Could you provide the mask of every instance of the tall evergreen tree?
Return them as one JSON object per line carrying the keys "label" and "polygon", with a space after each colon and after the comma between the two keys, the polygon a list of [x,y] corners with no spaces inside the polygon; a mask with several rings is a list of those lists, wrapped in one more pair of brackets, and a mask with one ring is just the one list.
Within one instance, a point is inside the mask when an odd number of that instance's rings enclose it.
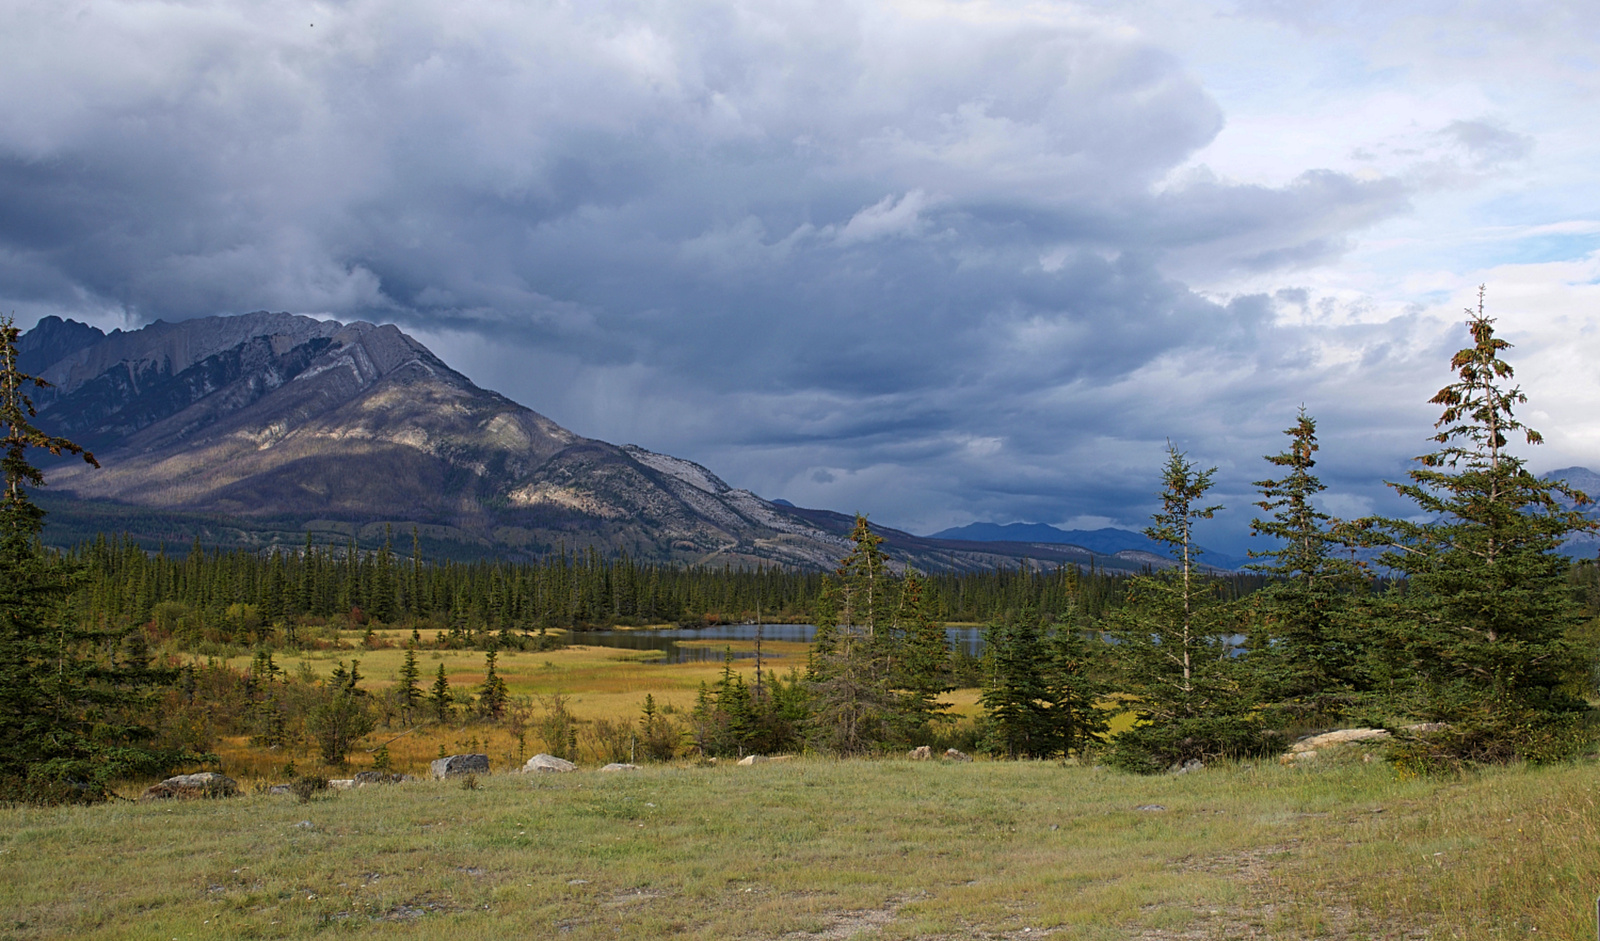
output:
{"label": "tall evergreen tree", "polygon": [[43,551],[38,541],[45,515],[28,497],[26,488],[44,485],[43,474],[29,462],[28,450],[38,448],[55,455],[75,454],[98,467],[92,455],[66,439],[49,435],[31,424],[37,414],[27,391],[48,384],[18,370],[16,343],[20,332],[10,318],[0,319],[0,463],[6,490],[0,501],[0,799],[42,801],[98,799],[106,794],[108,782],[129,773],[161,771],[181,756],[159,753],[146,746],[150,733],[132,716],[143,691],[161,677],[149,668],[146,656],[117,656],[128,648],[129,632],[86,626],[69,617],[64,602],[84,581],[82,568]]}
{"label": "tall evergreen tree", "polygon": [[880,629],[887,624],[890,609],[888,565],[881,548],[882,538],[873,533],[864,516],[857,516],[851,539],[855,548],[842,562],[836,574],[839,583],[837,623],[819,634],[822,640],[812,652],[810,688],[813,710],[808,737],[815,748],[841,755],[867,754],[890,740],[896,704],[891,682],[887,632]]}
{"label": "tall evergreen tree", "polygon": [[893,683],[898,694],[896,709],[897,735],[903,743],[922,744],[933,721],[943,716],[948,707],[938,697],[951,689],[947,678],[950,650],[943,626],[932,618],[922,579],[914,571],[908,571],[900,587],[900,600],[892,625],[894,652],[892,661],[895,673]]}
{"label": "tall evergreen tree", "polygon": [[1581,745],[1578,720],[1587,707],[1580,694],[1594,692],[1585,667],[1564,636],[1581,617],[1567,584],[1568,563],[1558,550],[1568,536],[1595,528],[1578,509],[1589,497],[1558,482],[1538,480],[1508,448],[1514,434],[1533,446],[1543,438],[1515,417],[1515,407],[1527,403],[1521,388],[1508,385],[1515,373],[1501,355],[1511,344],[1495,335],[1480,288],[1477,308],[1465,311],[1472,344],[1453,355],[1451,366],[1457,377],[1430,400],[1444,408],[1432,439],[1439,447],[1421,456],[1407,483],[1390,484],[1421,510],[1425,520],[1373,519],[1359,521],[1370,542],[1386,549],[1379,562],[1406,575],[1406,591],[1393,594],[1390,624],[1394,648],[1423,682],[1413,709],[1419,717],[1448,723],[1450,727],[1424,735],[1418,745],[1419,762],[1562,757]]}
{"label": "tall evergreen tree", "polygon": [[1273,538],[1277,548],[1250,552],[1255,561],[1248,568],[1274,578],[1268,586],[1248,599],[1258,629],[1251,631],[1249,661],[1261,687],[1263,699],[1284,714],[1285,720],[1302,728],[1337,719],[1354,707],[1356,694],[1366,687],[1360,642],[1354,626],[1356,593],[1365,587],[1354,560],[1336,555],[1335,547],[1343,544],[1333,535],[1338,521],[1317,509],[1313,499],[1326,488],[1313,472],[1318,445],[1315,420],[1301,407],[1294,425],[1283,433],[1290,438],[1289,450],[1265,458],[1284,475],[1256,482],[1263,498],[1256,504],[1271,516],[1252,520],[1252,534]]}
{"label": "tall evergreen tree", "polygon": [[1193,540],[1193,526],[1223,508],[1201,502],[1213,484],[1215,468],[1200,470],[1183,454],[1171,446],[1163,473],[1162,505],[1144,534],[1168,546],[1177,565],[1130,581],[1127,604],[1108,621],[1120,664],[1123,691],[1132,695],[1136,726],[1112,739],[1111,762],[1128,770],[1152,773],[1183,762],[1258,753],[1266,747],[1237,663],[1225,639],[1236,628],[1226,620],[1216,581],[1199,565],[1199,551]]}

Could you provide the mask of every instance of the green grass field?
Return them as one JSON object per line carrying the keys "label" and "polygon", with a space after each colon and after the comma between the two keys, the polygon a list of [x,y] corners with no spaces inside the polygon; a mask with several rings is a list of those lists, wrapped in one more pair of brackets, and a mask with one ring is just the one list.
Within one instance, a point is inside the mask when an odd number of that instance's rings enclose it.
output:
{"label": "green grass field", "polygon": [[740,767],[653,766],[637,772],[488,776],[475,791],[452,781],[369,787],[300,803],[291,797],[254,795],[216,801],[0,811],[0,934],[20,938],[301,938],[331,933],[406,938],[1018,938],[1147,939],[1274,938],[1592,938],[1593,900],[1600,876],[1594,764],[1539,770],[1506,768],[1452,780],[1400,779],[1382,762],[1338,761],[1308,767],[1244,764],[1152,779],[1053,763],[803,760]]}
{"label": "green grass field", "polygon": [[[790,760],[753,766],[657,764],[635,772],[599,773],[594,754],[581,755],[586,770],[566,775],[515,775],[519,746],[504,725],[425,725],[389,744],[397,770],[421,774],[439,750],[488,752],[495,771],[475,789],[434,781],[330,793],[307,802],[257,792],[292,758],[302,770],[320,770],[310,746],[267,752],[238,739],[221,742],[222,770],[243,782],[247,795],[227,800],[0,811],[0,938],[285,938],[353,934],[407,938],[721,938],[824,941],[852,938],[1293,939],[1594,938],[1594,896],[1600,892],[1599,764],[1493,769],[1455,779],[1408,779],[1356,748],[1297,766],[1246,763],[1151,779],[1063,763]],[[516,696],[566,695],[580,720],[635,718],[645,695],[686,711],[701,681],[715,681],[720,663],[665,665],[634,652],[575,646],[555,651],[502,653],[499,667]],[[383,647],[306,653],[303,667],[319,677],[356,656],[373,691],[393,681],[404,651]],[[453,685],[470,688],[484,677],[481,651],[422,651],[425,681],[442,662]],[[371,767],[372,748],[406,730],[378,729],[331,778]],[[804,645],[768,645],[778,672],[804,663]],[[959,713],[975,709],[971,690],[950,697]]]}

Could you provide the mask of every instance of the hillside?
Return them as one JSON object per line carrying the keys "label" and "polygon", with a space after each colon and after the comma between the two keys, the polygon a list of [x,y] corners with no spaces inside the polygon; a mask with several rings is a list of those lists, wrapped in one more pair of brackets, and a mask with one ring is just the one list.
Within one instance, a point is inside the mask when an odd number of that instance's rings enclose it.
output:
{"label": "hillside", "polygon": [[[127,532],[147,544],[299,545],[309,533],[318,541],[354,539],[373,546],[391,529],[408,538],[414,526],[433,554],[526,556],[587,547],[653,560],[705,564],[831,567],[844,552],[851,516],[779,505],[729,485],[701,465],[667,455],[583,437],[518,403],[477,386],[395,326],[327,321],[284,313],[259,312],[235,317],[211,317],[108,334],[75,322],[46,317],[18,343],[21,363],[54,386],[37,396],[40,426],[94,449],[102,469],[66,461],[48,469],[49,489],[40,500],[51,513],[48,539],[66,544],[104,530]],[[899,563],[934,570],[1088,561],[1093,553],[1073,548],[931,540],[893,532],[888,549]],[[1137,565],[1113,558],[1110,567]]]}
{"label": "hillside", "polygon": [[[1100,556],[1106,556],[1132,563],[1161,565],[1169,563],[1170,555],[1166,546],[1150,539],[1141,532],[1111,528],[1091,530],[1064,530],[1047,524],[1029,523],[996,524],[992,523],[974,523],[959,527],[946,529],[926,537],[933,540],[954,540],[971,542],[1078,547]],[[1238,569],[1250,560],[1214,552],[1200,546],[1201,559],[1209,565],[1221,569]]]}

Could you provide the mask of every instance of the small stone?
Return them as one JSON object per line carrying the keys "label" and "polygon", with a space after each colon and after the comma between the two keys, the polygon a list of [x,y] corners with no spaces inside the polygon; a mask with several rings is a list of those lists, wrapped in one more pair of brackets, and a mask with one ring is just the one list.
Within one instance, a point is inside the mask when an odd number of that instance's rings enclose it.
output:
{"label": "small stone", "polygon": [[1169,769],[1169,773],[1174,774],[1185,774],[1204,769],[1204,763],[1198,759],[1191,759],[1187,761],[1173,766]]}
{"label": "small stone", "polygon": [[606,772],[610,772],[633,771],[640,770],[639,766],[629,763],[617,763],[613,762],[603,766],[600,770]]}
{"label": "small stone", "polygon": [[922,761],[931,760],[932,756],[931,747],[927,745],[922,745],[910,751],[909,755],[910,759]]}
{"label": "small stone", "polygon": [[328,788],[335,790],[352,790],[356,785],[355,779],[330,779],[328,782]]}
{"label": "small stone", "polygon": [[562,773],[573,772],[577,770],[577,765],[569,761],[544,753],[540,753],[529,759],[521,769],[523,773]]}
{"label": "small stone", "polygon": [[964,753],[954,748],[949,748],[944,753],[943,757],[947,760],[963,762],[972,761],[971,757]]}
{"label": "small stone", "polygon": [[461,754],[438,759],[431,762],[430,769],[433,778],[440,779],[471,774],[489,774],[489,762],[486,754]]}
{"label": "small stone", "polygon": [[1163,805],[1155,804],[1144,804],[1136,807],[1136,811],[1159,812],[1167,811]]}
{"label": "small stone", "polygon": [[750,755],[743,758],[736,763],[740,766],[750,766],[767,761],[766,757],[758,755]]}

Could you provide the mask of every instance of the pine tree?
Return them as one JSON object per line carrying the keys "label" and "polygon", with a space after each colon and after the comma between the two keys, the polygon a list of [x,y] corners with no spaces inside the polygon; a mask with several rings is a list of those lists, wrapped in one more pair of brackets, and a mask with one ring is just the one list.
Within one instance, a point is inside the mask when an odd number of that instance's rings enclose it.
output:
{"label": "pine tree", "polygon": [[435,680],[430,690],[429,701],[433,707],[436,719],[440,722],[446,722],[451,719],[453,712],[453,696],[449,682],[446,675],[445,666],[442,662],[438,668]]}
{"label": "pine tree", "polygon": [[132,715],[143,700],[142,692],[164,677],[144,663],[119,658],[112,652],[126,648],[130,633],[77,624],[64,604],[85,579],[84,567],[46,553],[38,543],[45,514],[27,497],[27,488],[44,485],[43,475],[28,461],[28,449],[39,448],[53,455],[73,454],[98,467],[92,455],[66,439],[48,435],[31,423],[37,414],[27,392],[48,384],[17,369],[16,342],[20,332],[9,318],[0,319],[0,461],[6,491],[0,501],[0,798],[41,802],[103,798],[110,780],[135,772],[158,773],[180,757],[147,748],[149,733]]}
{"label": "pine tree", "polygon": [[898,738],[905,744],[922,744],[933,721],[942,717],[948,708],[938,697],[952,689],[946,678],[950,650],[943,626],[931,616],[922,581],[916,573],[908,571],[901,585],[899,605],[892,624],[894,639],[896,676],[892,682],[899,694],[895,712]]}
{"label": "pine tree", "polygon": [[1352,560],[1334,555],[1336,520],[1316,509],[1312,499],[1326,488],[1313,472],[1318,446],[1315,421],[1301,407],[1294,426],[1284,431],[1291,441],[1288,451],[1265,458],[1286,475],[1256,482],[1263,499],[1256,504],[1272,516],[1252,520],[1252,533],[1276,539],[1277,549],[1251,552],[1252,558],[1264,560],[1248,567],[1275,580],[1248,600],[1260,629],[1251,632],[1249,662],[1259,681],[1264,701],[1274,705],[1289,723],[1308,728],[1341,717],[1355,705],[1357,693],[1369,685],[1362,663],[1362,646],[1354,628],[1356,592],[1365,590],[1360,571]]}
{"label": "pine tree", "polygon": [[1269,749],[1225,636],[1232,633],[1214,580],[1200,567],[1192,530],[1196,522],[1211,518],[1222,506],[1201,504],[1212,485],[1215,468],[1200,470],[1183,454],[1171,446],[1163,474],[1162,505],[1144,534],[1168,545],[1177,564],[1170,569],[1130,580],[1127,603],[1108,620],[1120,664],[1123,691],[1134,696],[1135,727],[1113,738],[1110,762],[1129,771],[1152,772],[1189,761],[1256,754]]}
{"label": "pine tree", "polygon": [[813,710],[808,737],[815,748],[841,755],[865,754],[882,746],[891,738],[895,708],[886,628],[890,603],[887,561],[881,549],[882,538],[873,533],[864,516],[857,516],[851,539],[855,548],[842,562],[836,574],[839,583],[837,624],[825,632],[819,628],[819,642],[812,650],[810,688]]}
{"label": "pine tree", "polygon": [[1422,680],[1414,710],[1420,718],[1449,723],[1449,728],[1418,737],[1412,757],[1420,764],[1558,758],[1582,746],[1579,719],[1586,707],[1579,693],[1593,693],[1592,683],[1564,635],[1581,617],[1567,585],[1568,562],[1558,551],[1566,537],[1595,528],[1576,507],[1589,502],[1587,496],[1556,482],[1538,480],[1507,447],[1518,432],[1529,446],[1543,438],[1515,417],[1514,408],[1527,402],[1519,387],[1506,388],[1515,371],[1500,356],[1511,344],[1495,336],[1480,287],[1477,309],[1466,310],[1471,343],[1450,360],[1457,377],[1430,400],[1444,408],[1432,440],[1440,447],[1420,457],[1407,482],[1390,485],[1422,510],[1426,521],[1375,519],[1359,521],[1372,543],[1387,548],[1379,562],[1406,575],[1406,590],[1391,597],[1392,646]]}
{"label": "pine tree", "polygon": [[405,658],[399,673],[400,682],[397,688],[396,698],[401,708],[404,722],[411,724],[415,710],[422,700],[422,694],[418,684],[420,677],[420,669],[417,661],[415,640],[407,645]]}
{"label": "pine tree", "polygon": [[509,699],[509,693],[505,681],[497,673],[497,651],[491,647],[486,654],[486,676],[479,690],[477,709],[480,716],[497,720],[503,716]]}
{"label": "pine tree", "polygon": [[985,631],[986,669],[980,700],[991,722],[990,747],[1009,758],[1046,758],[1079,754],[1099,742],[1107,727],[1106,714],[1098,705],[1108,689],[1102,664],[1069,612],[1066,621],[1045,629],[1034,611],[1026,610],[990,625]]}

